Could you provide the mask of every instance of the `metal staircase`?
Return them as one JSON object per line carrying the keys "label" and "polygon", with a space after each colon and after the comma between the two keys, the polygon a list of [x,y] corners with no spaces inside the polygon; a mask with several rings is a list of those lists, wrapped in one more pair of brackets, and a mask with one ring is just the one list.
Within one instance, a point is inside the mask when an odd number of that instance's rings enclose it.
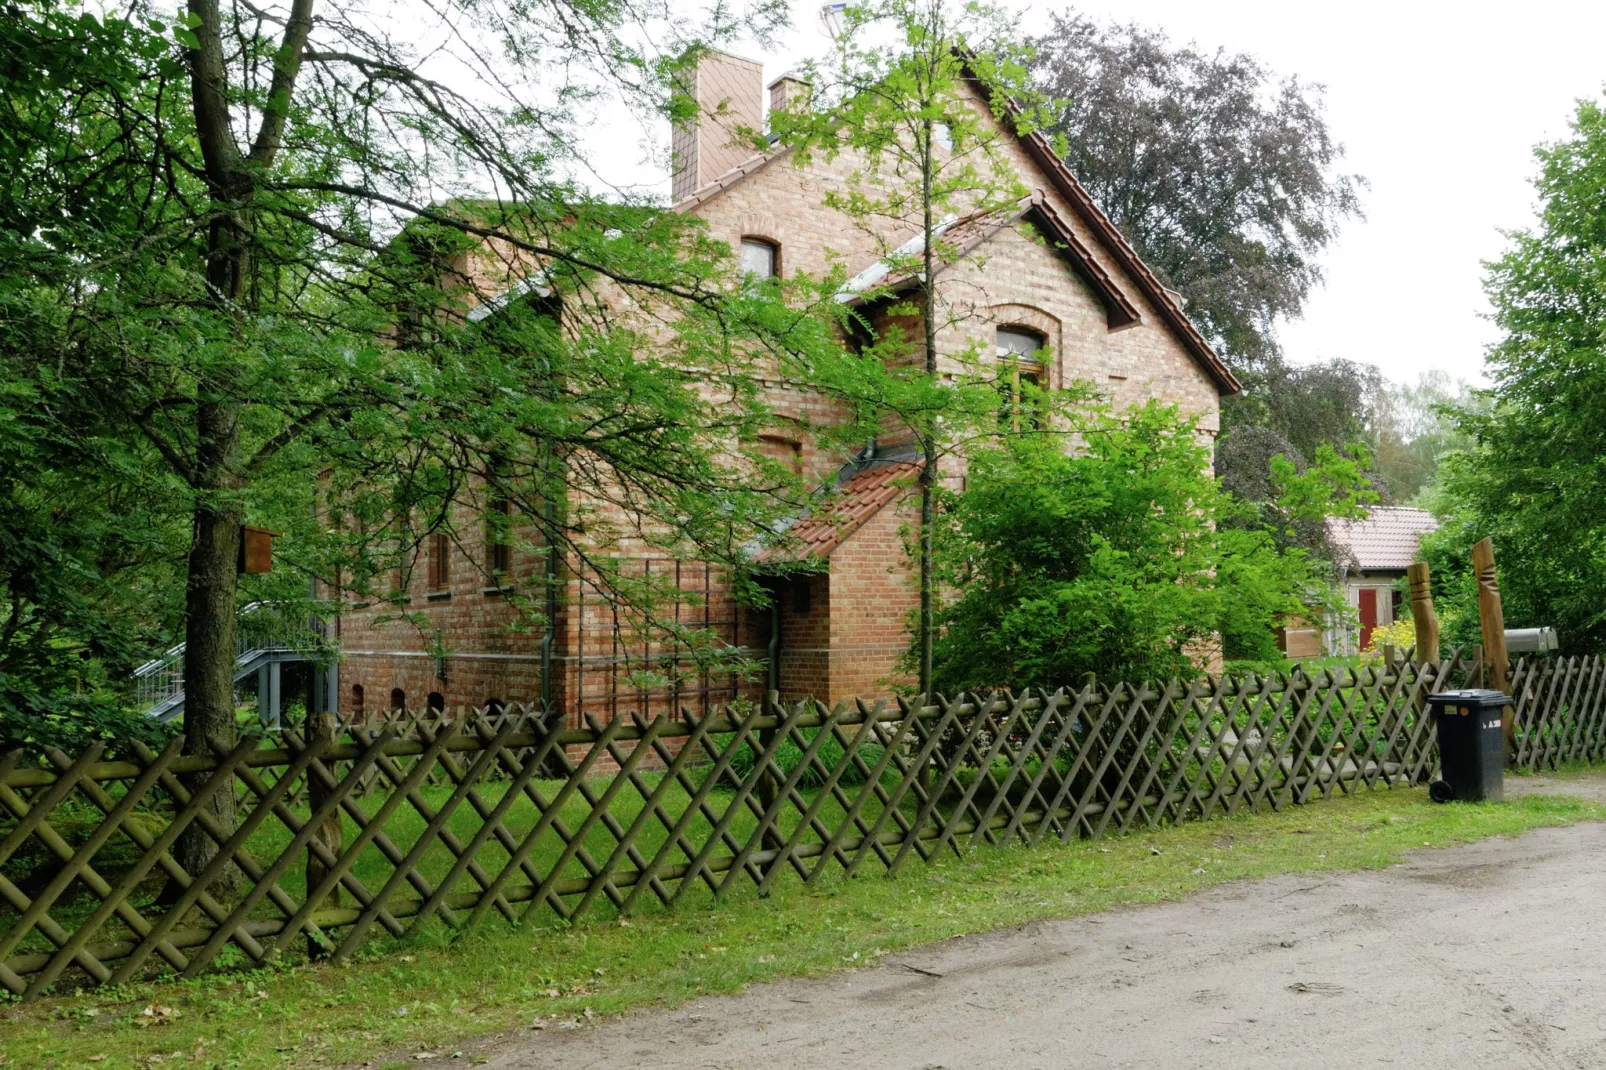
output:
{"label": "metal staircase", "polygon": [[[310,618],[298,624],[289,623],[277,610],[282,603],[252,602],[238,612],[236,659],[232,679],[237,683],[253,673],[258,675],[258,709],[264,723],[276,725],[281,702],[280,669],[284,663],[317,661],[326,643],[322,628]],[[186,644],[181,642],[133,671],[137,706],[148,716],[164,723],[180,717],[185,707],[185,693],[183,673]]]}

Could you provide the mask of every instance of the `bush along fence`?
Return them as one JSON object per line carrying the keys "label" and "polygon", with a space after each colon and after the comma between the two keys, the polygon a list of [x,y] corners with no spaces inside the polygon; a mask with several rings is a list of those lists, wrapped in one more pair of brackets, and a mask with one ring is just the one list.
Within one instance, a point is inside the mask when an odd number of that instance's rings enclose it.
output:
{"label": "bush along fence", "polygon": [[[1088,682],[1076,691],[976,694],[918,702],[749,704],[706,716],[627,717],[554,728],[518,709],[284,733],[195,756],[133,745],[110,759],[103,744],[78,754],[13,752],[0,761],[0,985],[26,999],[60,985],[93,986],[305,955],[343,959],[373,940],[377,950],[429,927],[464,933],[497,916],[511,923],[542,916],[570,921],[686,902],[717,903],[743,886],[764,894],[781,881],[884,872],[984,845],[1089,837],[1429,780],[1436,757],[1424,697],[1467,680],[1470,661],[1457,655],[1435,665],[1383,660],[1363,667],[1136,687]],[[1593,658],[1517,665],[1519,753],[1529,765],[1602,756],[1606,662]],[[205,836],[217,849],[209,865],[192,876],[175,859],[180,835]],[[232,789],[234,818],[224,821],[207,800]]]}

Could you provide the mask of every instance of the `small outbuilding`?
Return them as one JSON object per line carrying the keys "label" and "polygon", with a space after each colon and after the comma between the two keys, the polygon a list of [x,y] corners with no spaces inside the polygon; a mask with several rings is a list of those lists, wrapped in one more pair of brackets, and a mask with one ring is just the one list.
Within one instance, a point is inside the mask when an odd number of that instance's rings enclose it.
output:
{"label": "small outbuilding", "polygon": [[1364,520],[1331,519],[1328,523],[1329,540],[1335,548],[1347,605],[1354,611],[1357,625],[1331,620],[1323,638],[1327,654],[1348,655],[1367,649],[1374,629],[1392,623],[1399,615],[1404,598],[1402,582],[1408,566],[1418,559],[1420,537],[1436,529],[1437,523],[1427,510],[1407,507],[1373,507]]}

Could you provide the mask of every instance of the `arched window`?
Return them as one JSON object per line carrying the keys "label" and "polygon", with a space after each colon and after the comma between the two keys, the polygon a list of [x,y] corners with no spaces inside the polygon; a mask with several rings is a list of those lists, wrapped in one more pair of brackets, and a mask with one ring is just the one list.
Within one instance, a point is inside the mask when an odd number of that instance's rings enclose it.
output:
{"label": "arched window", "polygon": [[427,707],[430,712],[443,712],[445,709],[445,702],[443,694],[436,691],[431,691],[427,697]]}
{"label": "arched window", "polygon": [[363,716],[365,703],[365,692],[362,684],[354,684],[351,689],[351,713],[359,718]]}
{"label": "arched window", "polygon": [[400,688],[392,688],[390,696],[390,708],[393,710],[404,710],[406,707],[406,695],[404,690]]}
{"label": "arched window", "polygon": [[505,707],[502,701],[497,697],[493,696],[485,699],[484,704],[484,713],[491,715],[498,715],[504,712]]}
{"label": "arched window", "polygon": [[1041,408],[1031,402],[1031,394],[1046,387],[1046,368],[1043,360],[1044,338],[1039,332],[1016,326],[998,328],[996,353],[998,364],[997,384],[1002,401],[1000,413],[1001,422],[1014,430],[1035,429],[1041,425]]}
{"label": "arched window", "polygon": [[740,244],[740,268],[744,278],[765,279],[780,276],[779,246],[773,242],[763,238],[744,236]]}

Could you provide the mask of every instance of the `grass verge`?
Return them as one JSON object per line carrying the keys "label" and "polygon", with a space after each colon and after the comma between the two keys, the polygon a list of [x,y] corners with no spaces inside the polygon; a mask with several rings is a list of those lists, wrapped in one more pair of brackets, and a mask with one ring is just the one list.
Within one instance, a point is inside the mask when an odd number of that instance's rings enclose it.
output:
{"label": "grass verge", "polygon": [[478,1036],[540,1024],[548,1028],[655,1004],[671,1004],[783,976],[820,974],[867,962],[902,948],[1037,919],[1071,917],[1117,906],[1174,899],[1220,882],[1285,874],[1331,872],[1391,865],[1411,848],[1444,847],[1606,816],[1606,807],[1569,796],[1529,796],[1500,805],[1435,807],[1420,790],[1378,792],[1269,814],[1210,821],[1094,843],[979,851],[930,866],[912,863],[899,878],[824,879],[814,890],[788,884],[763,901],[744,890],[717,910],[687,909],[565,929],[504,930],[350,963],[211,977],[194,982],[144,985],[0,1007],[0,1063],[8,1067],[142,1067],[170,1060],[215,1067],[319,1066],[358,1062],[388,1051],[399,1067],[421,1051],[448,1057]]}

